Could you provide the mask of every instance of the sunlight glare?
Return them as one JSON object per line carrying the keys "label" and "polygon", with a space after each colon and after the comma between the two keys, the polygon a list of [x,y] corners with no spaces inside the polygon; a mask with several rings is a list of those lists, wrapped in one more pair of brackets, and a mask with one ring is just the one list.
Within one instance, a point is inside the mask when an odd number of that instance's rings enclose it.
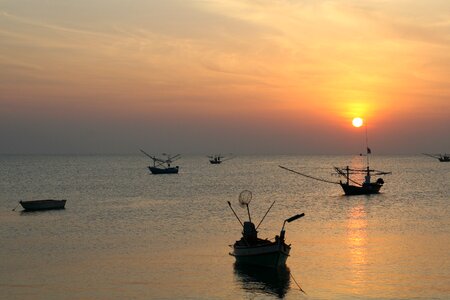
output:
{"label": "sunlight glare", "polygon": [[352,120],[352,125],[355,127],[361,127],[363,124],[363,119],[359,117],[357,117]]}

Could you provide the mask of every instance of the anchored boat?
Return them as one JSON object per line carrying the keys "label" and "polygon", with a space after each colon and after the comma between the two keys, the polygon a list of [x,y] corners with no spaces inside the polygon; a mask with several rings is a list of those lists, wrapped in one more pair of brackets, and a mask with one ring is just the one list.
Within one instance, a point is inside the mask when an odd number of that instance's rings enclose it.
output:
{"label": "anchored boat", "polygon": [[239,200],[240,205],[247,208],[249,220],[242,223],[241,221],[232,207],[230,202],[228,201],[229,206],[240,223],[243,229],[241,239],[237,241],[231,246],[232,248],[230,255],[234,256],[237,264],[243,264],[263,266],[272,268],[276,268],[285,266],[292,245],[285,243],[285,225],[304,216],[304,213],[296,215],[285,220],[284,220],[280,235],[275,236],[274,240],[262,239],[258,237],[258,232],[257,230],[275,202],[273,202],[256,228],[252,222],[249,207],[248,205],[252,198],[252,193],[246,190],[240,193]]}
{"label": "anchored boat", "polygon": [[19,201],[19,202],[26,211],[48,210],[57,209],[64,209],[65,207],[66,200],[60,200],[46,199],[44,200],[39,200]]}
{"label": "anchored boat", "polygon": [[222,162],[222,158],[223,158],[220,154],[218,155],[214,155],[208,156],[209,160],[211,164],[221,164]]}
{"label": "anchored boat", "polygon": [[[324,179],[312,176],[287,168],[283,166],[279,166],[279,167],[302,176],[327,183],[338,184],[341,186],[344,191],[345,195],[364,195],[380,193],[379,192],[384,183],[383,178],[379,178],[374,182],[371,181],[372,175],[387,175],[392,173],[378,170],[370,169],[369,164],[369,158],[372,151],[368,146],[368,142],[367,125],[366,128],[366,146],[367,154],[365,155],[367,159],[366,166],[365,168],[351,168],[347,166],[343,168],[339,167],[334,167],[336,174],[345,178],[344,182],[341,181],[337,182]],[[350,177],[353,175],[365,175],[362,183],[357,181]],[[364,156],[361,153],[360,156]],[[358,127],[362,125],[361,123]]]}
{"label": "anchored boat", "polygon": [[[370,169],[368,165],[365,169],[360,169],[350,168],[349,166],[343,167],[345,168],[334,167],[337,175],[342,176],[346,179],[344,182],[340,181],[339,182],[331,181],[324,179],[308,175],[291,169],[283,166],[278,166],[281,168],[299,175],[323,182],[335,184],[339,184],[342,188],[346,196],[355,195],[366,195],[379,193],[380,189],[384,184],[384,180],[381,178],[379,178],[374,182],[371,181],[371,175],[387,175],[392,173],[376,170]],[[357,174],[365,174],[365,182],[360,183],[350,177]]]}
{"label": "anchored boat", "polygon": [[172,156],[168,154],[163,153],[164,156],[166,156],[166,159],[162,159],[155,156],[150,155],[144,151],[145,150],[140,149],[141,152],[153,160],[153,166],[148,166],[149,169],[152,174],[177,174],[179,170],[179,166],[173,167],[171,167],[171,163],[179,159],[180,158],[180,154],[179,154]]}
{"label": "anchored boat", "polygon": [[[346,182],[339,181],[339,183],[344,191],[345,195],[356,195],[375,194],[379,192],[385,181],[381,178],[378,178],[375,182],[371,182],[371,175],[384,175],[391,174],[391,172],[387,172],[375,170],[370,169],[368,165],[365,169],[352,169],[348,167],[342,168],[335,167],[337,174],[346,178]],[[365,174],[365,179],[363,183],[356,182],[356,181],[351,179],[350,176],[352,174]]]}

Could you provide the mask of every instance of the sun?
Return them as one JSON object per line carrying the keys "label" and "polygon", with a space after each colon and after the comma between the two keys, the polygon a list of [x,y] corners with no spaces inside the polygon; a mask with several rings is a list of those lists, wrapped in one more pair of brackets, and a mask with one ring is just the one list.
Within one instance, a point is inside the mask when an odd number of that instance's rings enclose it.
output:
{"label": "sun", "polygon": [[353,126],[356,127],[361,127],[363,124],[363,119],[359,117],[355,117],[357,118],[353,118],[352,123]]}

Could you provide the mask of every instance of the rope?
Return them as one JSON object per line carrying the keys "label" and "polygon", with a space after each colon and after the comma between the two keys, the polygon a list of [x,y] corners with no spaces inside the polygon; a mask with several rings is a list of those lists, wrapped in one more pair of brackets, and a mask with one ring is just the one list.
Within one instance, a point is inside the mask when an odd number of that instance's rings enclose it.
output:
{"label": "rope", "polygon": [[301,287],[297,282],[291,272],[290,275],[293,280],[298,287],[300,291],[304,293],[305,294],[307,294]]}

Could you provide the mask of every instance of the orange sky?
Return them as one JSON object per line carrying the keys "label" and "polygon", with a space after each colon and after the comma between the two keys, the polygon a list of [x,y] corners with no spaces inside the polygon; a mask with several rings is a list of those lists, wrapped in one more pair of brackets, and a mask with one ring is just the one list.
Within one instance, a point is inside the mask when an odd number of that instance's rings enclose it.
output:
{"label": "orange sky", "polygon": [[222,0],[212,1],[188,1],[184,0],[142,1],[101,0],[61,2],[11,1],[0,4],[0,121],[1,153],[54,152],[135,152],[135,148],[146,147],[151,152],[167,151],[202,153],[206,152],[283,153],[359,153],[362,149],[353,149],[361,132],[351,126],[351,118],[360,116],[368,120],[372,147],[383,153],[450,152],[450,1],[267,1]]}

